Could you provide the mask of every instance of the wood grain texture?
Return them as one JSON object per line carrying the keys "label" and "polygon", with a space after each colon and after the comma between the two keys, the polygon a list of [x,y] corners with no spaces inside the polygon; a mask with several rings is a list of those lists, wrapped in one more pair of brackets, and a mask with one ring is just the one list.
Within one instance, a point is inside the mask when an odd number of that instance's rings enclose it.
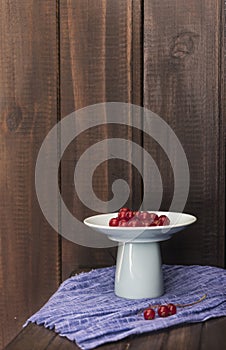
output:
{"label": "wood grain texture", "polygon": [[194,324],[186,325],[180,328],[171,329],[168,336],[166,343],[166,348],[178,350],[188,350],[190,349],[199,350],[202,342],[202,338],[201,337],[203,324],[201,323],[197,323],[199,324]]}
{"label": "wood grain texture", "polygon": [[[167,122],[177,135],[183,147],[187,157],[190,171],[190,192],[184,211],[192,213],[198,217],[198,222],[190,228],[177,235],[172,239],[162,245],[164,261],[170,263],[203,264],[224,266],[224,249],[225,235],[223,226],[224,218],[224,175],[223,168],[225,163],[222,126],[223,121],[222,102],[220,98],[222,90],[222,1],[209,0],[201,1],[170,1],[144,0],[144,106],[156,113]],[[162,204],[162,209],[168,209],[172,196],[174,179],[170,165],[161,154],[160,146],[156,146],[150,138],[144,136],[144,147],[150,150],[158,165],[164,181],[164,194]],[[146,181],[149,173],[147,167],[144,169]]]}
{"label": "wood grain texture", "polygon": [[[219,181],[225,186],[226,182],[225,177],[226,179],[226,167],[225,163],[226,155],[226,118],[225,114],[226,108],[226,96],[225,98],[226,92],[226,56],[225,52],[226,48],[226,2],[222,1],[221,31],[222,35],[221,52],[221,57],[222,63],[220,72],[221,84],[221,92],[220,96],[221,100],[221,107],[222,119],[220,122],[220,130],[221,142],[219,142],[219,148],[220,152],[223,156],[224,161],[219,162],[220,170],[220,176]],[[221,197],[221,202],[223,203],[222,208],[220,214],[220,219],[224,228],[226,223],[225,217],[226,199],[225,191],[221,191],[220,195]],[[224,248],[224,252],[225,268],[226,266],[226,240],[225,238]]]}
{"label": "wood grain texture", "polygon": [[[182,350],[188,350],[192,349],[197,350],[211,350],[217,347],[218,350],[225,350],[226,334],[225,330],[226,324],[226,317],[213,319],[203,323],[190,324],[172,328],[157,332],[128,337],[120,341],[102,345],[97,349],[110,350]],[[75,350],[80,348],[75,343],[71,342],[67,339],[59,336],[55,333],[35,324],[29,324],[26,328],[21,331],[18,335],[4,350],[34,350],[52,350],[56,349],[69,350]]]}
{"label": "wood grain texture", "polygon": [[[141,40],[140,36],[141,18],[141,1],[126,1],[96,0],[90,7],[90,2],[86,0],[70,1],[60,1],[61,54],[61,112],[62,118],[75,110],[94,104],[104,102],[132,102],[140,104],[141,98]],[[62,196],[70,211],[80,220],[95,213],[81,203],[75,191],[73,178],[74,168],[79,157],[84,151],[100,140],[112,137],[119,137],[141,143],[140,133],[128,127],[111,128],[105,125],[85,132],[81,135],[68,147],[61,162]],[[126,180],[132,190],[128,205],[139,205],[141,194],[139,186],[141,182],[139,174],[127,162],[111,161],[102,164],[97,170],[93,179],[93,187],[96,194],[103,200],[109,200],[111,193],[111,183],[118,178],[122,178]],[[67,277],[71,271],[79,268],[111,265],[115,263],[115,248],[103,249],[95,249],[76,245],[63,239],[62,244],[62,272],[63,278]]]}
{"label": "wood grain texture", "polygon": [[[225,318],[222,318],[218,319],[214,319],[210,321],[212,322],[207,322],[203,325],[202,329],[201,338],[201,350],[210,350],[215,348],[216,346],[216,338],[217,340],[217,349],[219,346],[219,349],[224,346],[225,346],[226,342],[225,322]],[[215,339],[215,335],[217,331],[217,336]]]}
{"label": "wood grain texture", "polygon": [[10,341],[21,328],[27,317],[40,308],[44,302],[54,291],[58,285],[59,275],[57,262],[58,252],[58,238],[56,233],[50,228],[42,214],[36,199],[34,180],[35,163],[39,148],[47,133],[57,120],[56,108],[57,70],[57,60],[55,3],[49,0],[45,1],[2,1],[0,5],[0,30],[1,34],[0,49],[0,196],[0,340],[0,348]]}
{"label": "wood grain texture", "polygon": [[[62,0],[52,1],[31,0],[15,1],[9,0],[0,2],[0,199],[0,348],[6,344],[18,331],[28,316],[38,309],[57,287],[60,278],[65,279],[72,271],[115,264],[115,249],[93,249],[79,246],[62,239],[62,257],[57,234],[52,230],[42,214],[36,198],[34,183],[35,161],[43,139],[59,118],[63,118],[73,111],[95,103],[111,101],[135,103],[146,107],[159,114],[173,129],[181,141],[188,158],[191,178],[191,189],[185,210],[198,216],[198,223],[162,245],[164,263],[196,263],[223,266],[225,253],[224,213],[225,209],[225,116],[225,42],[224,1],[216,0],[185,1],[129,0]],[[128,127],[108,128],[104,126],[84,133],[68,146],[61,163],[61,185],[62,195],[70,211],[81,220],[94,212],[80,203],[74,189],[73,179],[74,167],[81,153],[100,140],[111,137],[119,137],[136,142],[149,150],[160,169],[164,185],[163,209],[169,206],[172,196],[173,173],[166,155],[151,138]],[[125,341],[117,343],[117,349],[148,348],[150,343],[162,349],[166,343],[169,350],[177,342],[186,348],[186,341],[194,350],[213,346],[214,335],[218,334],[221,344],[225,344],[224,321],[212,321],[203,327],[186,328],[135,339],[133,343]],[[96,194],[103,200],[109,199],[111,192],[111,183],[118,178],[126,179],[132,190],[128,205],[136,209],[142,200],[142,182],[139,174],[127,162],[105,162],[97,169],[93,183]],[[11,349],[71,348],[76,346],[37,326],[31,325],[21,332],[16,341],[11,343]],[[201,348],[192,334],[203,337],[203,344]],[[105,349],[115,349],[115,344],[108,344]],[[148,169],[144,163],[145,178],[147,182]]]}
{"label": "wood grain texture", "polygon": [[29,324],[27,327],[20,331],[20,332],[15,339],[6,346],[6,349],[15,349],[13,350],[30,349],[36,350],[41,349],[46,349],[53,340],[57,335],[57,334],[44,328],[45,327],[40,327],[34,324]]}

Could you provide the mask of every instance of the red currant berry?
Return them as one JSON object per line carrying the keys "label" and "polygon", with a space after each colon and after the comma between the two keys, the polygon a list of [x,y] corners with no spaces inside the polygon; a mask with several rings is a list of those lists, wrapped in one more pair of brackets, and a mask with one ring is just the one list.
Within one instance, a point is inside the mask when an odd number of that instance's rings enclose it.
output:
{"label": "red currant berry", "polygon": [[160,219],[156,220],[155,219],[156,226],[163,226],[163,221]]}
{"label": "red currant berry", "polygon": [[123,227],[129,226],[128,225],[127,220],[123,219],[120,219],[119,222],[118,226]]}
{"label": "red currant berry", "polygon": [[158,215],[154,213],[149,213],[149,217],[151,221],[159,220],[158,219]]}
{"label": "red currant berry", "polygon": [[172,315],[176,314],[177,312],[177,310],[176,305],[175,305],[171,303],[167,305],[169,312],[169,316]]}
{"label": "red currant berry", "polygon": [[150,220],[150,214],[148,212],[144,211],[145,212],[141,212],[139,215],[139,218],[141,221],[145,220],[143,221]]}
{"label": "red currant berry", "polygon": [[110,218],[109,225],[110,226],[114,226],[112,227],[118,226],[119,222],[119,219],[117,218],[112,218],[111,220]]}
{"label": "red currant berry", "polygon": [[126,219],[130,220],[131,219],[132,219],[134,215],[133,212],[134,211],[127,211],[126,214]]}
{"label": "red currant berry", "polygon": [[127,212],[131,210],[130,209],[126,207],[122,207],[119,211],[119,213],[123,212]]}
{"label": "red currant berry", "polygon": [[148,225],[152,227],[154,226],[158,226],[158,219],[153,221]]}
{"label": "red currant berry", "polygon": [[141,223],[139,219],[135,217],[133,218],[127,222],[127,226],[132,227],[140,227],[141,225]]}
{"label": "red currant berry", "polygon": [[170,222],[169,218],[165,215],[161,215],[160,217],[159,215],[159,226],[165,226],[170,224]]}
{"label": "red currant berry", "polygon": [[120,220],[123,219],[127,219],[126,214],[127,216],[127,212],[126,211],[122,211],[118,213],[118,217]]}
{"label": "red currant berry", "polygon": [[158,308],[158,315],[161,317],[165,317],[169,316],[169,310],[167,306],[168,305],[160,305]]}
{"label": "red currant berry", "polygon": [[145,309],[143,315],[144,313],[144,319],[147,320],[151,320],[155,318],[155,313],[154,309],[150,308],[146,308],[148,309]]}
{"label": "red currant berry", "polygon": [[150,221],[148,220],[142,220],[141,222],[141,226],[144,227],[149,227],[150,225]]}

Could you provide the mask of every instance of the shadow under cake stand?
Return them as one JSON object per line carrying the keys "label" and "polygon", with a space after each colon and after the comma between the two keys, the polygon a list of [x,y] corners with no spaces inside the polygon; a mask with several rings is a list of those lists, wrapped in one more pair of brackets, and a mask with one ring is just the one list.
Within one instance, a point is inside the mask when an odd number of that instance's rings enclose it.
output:
{"label": "shadow under cake stand", "polygon": [[170,220],[170,225],[166,226],[144,227],[109,227],[109,220],[117,215],[116,213],[102,214],[89,217],[84,220],[84,223],[91,228],[107,236],[110,240],[118,242],[118,246],[115,279],[115,294],[120,297],[125,298],[132,299],[153,298],[161,296],[164,292],[161,254],[159,242],[170,239],[173,234],[182,230],[196,221],[196,217],[185,213],[165,212],[154,212],[158,215],[167,215]]}

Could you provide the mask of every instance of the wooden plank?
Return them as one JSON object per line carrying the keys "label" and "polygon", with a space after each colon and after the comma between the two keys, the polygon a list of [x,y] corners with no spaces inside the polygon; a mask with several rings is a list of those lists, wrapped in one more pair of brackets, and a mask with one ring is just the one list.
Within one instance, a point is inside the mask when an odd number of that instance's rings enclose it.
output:
{"label": "wooden plank", "polygon": [[202,330],[201,343],[201,345],[200,350],[209,350],[214,349],[217,345],[217,349],[221,350],[225,349],[226,339],[226,331],[225,333],[226,325],[226,317],[221,317],[223,318],[213,319],[205,323]]}
{"label": "wooden plank", "polygon": [[168,338],[168,332],[158,332],[154,334],[146,334],[135,337],[131,340],[130,344],[129,349],[136,350],[136,349],[151,350],[159,350],[163,348],[163,343],[164,345]]}
{"label": "wooden plank", "polygon": [[[221,137],[219,141],[219,149],[223,156],[224,161],[219,163],[220,169],[220,174],[219,181],[225,186],[225,167],[226,169],[225,163],[226,153],[225,149],[226,131],[226,116],[225,118],[226,105],[226,56],[225,52],[226,48],[226,2],[222,0],[222,14],[221,18],[222,32],[221,53],[222,61],[220,73],[221,83],[222,81],[221,92],[220,97],[222,102],[221,105],[221,109],[223,117],[220,125]],[[221,197],[222,208],[220,212],[220,219],[224,227],[225,225],[225,208],[226,198],[225,191],[221,191],[220,195]],[[225,265],[226,268],[226,239],[225,241],[224,247]]]}
{"label": "wooden plank", "polygon": [[[184,211],[192,213],[198,217],[198,222],[190,228],[180,233],[170,240],[162,245],[163,251],[163,260],[168,263],[203,264],[224,265],[224,230],[223,225],[224,219],[224,175],[223,168],[225,163],[223,147],[223,138],[222,125],[223,121],[222,102],[219,98],[222,93],[222,80],[219,73],[222,68],[222,56],[221,51],[222,41],[222,2],[213,0],[191,1],[152,1],[144,0],[144,106],[156,113],[167,122],[177,135],[183,147],[187,157],[190,171],[190,192]],[[159,167],[164,185],[164,194],[162,204],[162,209],[168,209],[172,199],[174,181],[172,169],[166,155],[150,138],[144,135],[144,147],[150,150]],[[144,177],[148,182],[149,170],[146,166]]]}
{"label": "wooden plank", "polygon": [[[61,24],[61,112],[62,118],[75,110],[97,103],[111,101],[134,102],[139,104],[141,98],[140,90],[141,83],[140,78],[141,63],[140,34],[141,19],[140,15],[141,7],[141,1],[135,1],[136,11],[132,6],[132,1],[110,1],[98,0],[92,3],[86,0],[70,1],[62,0],[60,4]],[[95,213],[81,203],[75,191],[73,178],[75,165],[80,155],[92,145],[101,140],[111,137],[118,137],[135,140],[140,144],[140,133],[128,127],[112,128],[102,126],[85,132],[70,144],[61,161],[62,196],[68,208],[80,221]],[[97,170],[93,179],[93,187],[97,196],[104,200],[108,200],[111,195],[111,183],[117,178],[126,179],[132,190],[128,205],[136,205],[140,202],[141,192],[139,188],[140,178],[131,165],[125,162],[117,161],[104,162]],[[115,264],[115,248],[103,249],[95,249],[76,245],[63,239],[62,246],[62,253],[63,279],[68,276],[71,271],[85,267],[95,267]],[[132,35],[133,28],[136,29],[136,35]],[[136,78],[136,83],[132,80]]]}
{"label": "wooden plank", "polygon": [[[129,337],[117,342],[105,344],[98,348],[109,350],[134,350],[138,349],[163,350],[187,349],[202,350],[206,349],[210,350],[216,347],[216,341],[218,350],[225,350],[225,337],[226,317],[221,318],[213,319],[203,323],[189,324],[178,327],[174,327],[157,332],[138,335]],[[18,350],[22,349],[26,350],[30,349],[39,350],[44,350],[62,349],[71,350],[79,349],[77,345],[65,338],[59,336],[55,333],[41,326],[37,326],[36,324],[30,324],[18,334],[4,350]]]}
{"label": "wooden plank", "polygon": [[200,349],[200,342],[203,323],[199,323],[197,324],[192,324],[170,329],[166,344],[165,345],[166,349],[173,350],[181,350],[179,349],[187,350],[191,349],[198,350]]}
{"label": "wooden plank", "polygon": [[81,349],[73,342],[72,342],[65,338],[58,336],[56,336],[51,342],[46,349],[47,350],[53,350],[57,349],[62,350],[72,350]]}
{"label": "wooden plank", "polygon": [[57,334],[50,330],[32,323],[31,323],[19,333],[16,338],[11,341],[5,348],[5,350],[21,350],[21,349],[25,350],[30,349],[35,350],[48,349],[51,343],[57,336]]}
{"label": "wooden plank", "polygon": [[0,29],[1,33],[0,50],[0,193],[0,312],[0,348],[10,341],[18,332],[25,321],[32,313],[42,306],[45,301],[56,289],[59,279],[59,269],[57,264],[58,252],[58,236],[50,227],[43,216],[36,198],[34,179],[36,158],[42,142],[47,133],[57,121],[56,107],[57,99],[57,54],[56,31],[56,7],[53,1],[32,1],[28,0],[20,1],[1,1],[0,8]]}

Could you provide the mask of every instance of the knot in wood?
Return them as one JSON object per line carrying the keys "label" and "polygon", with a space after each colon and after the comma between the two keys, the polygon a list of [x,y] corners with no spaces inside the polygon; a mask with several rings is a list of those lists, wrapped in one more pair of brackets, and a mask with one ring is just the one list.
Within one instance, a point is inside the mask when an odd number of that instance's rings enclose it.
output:
{"label": "knot in wood", "polygon": [[22,112],[20,108],[20,107],[16,106],[6,117],[6,124],[9,131],[14,132],[16,131],[20,124],[22,120]]}
{"label": "knot in wood", "polygon": [[171,46],[170,53],[171,57],[178,59],[183,59],[187,56],[192,54],[193,53],[195,49],[194,38],[198,36],[197,34],[190,32],[185,32],[178,34],[178,36],[177,37],[173,39],[173,43]]}

